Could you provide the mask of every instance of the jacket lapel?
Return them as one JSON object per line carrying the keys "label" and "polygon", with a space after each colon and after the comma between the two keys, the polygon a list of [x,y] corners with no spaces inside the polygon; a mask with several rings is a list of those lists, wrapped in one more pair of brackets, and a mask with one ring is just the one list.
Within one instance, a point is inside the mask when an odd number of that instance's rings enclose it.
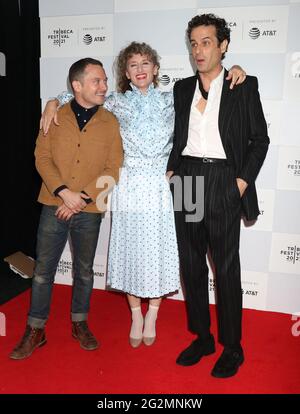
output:
{"label": "jacket lapel", "polygon": [[219,129],[220,135],[224,146],[225,130],[225,125],[226,121],[228,112],[230,110],[231,106],[230,102],[232,90],[229,89],[231,81],[226,80],[227,74],[228,76],[228,72],[225,68],[224,74],[223,85],[221,96],[219,112],[219,117],[218,121],[219,125]]}
{"label": "jacket lapel", "polygon": [[190,117],[191,105],[193,100],[197,79],[197,73],[195,76],[191,78],[191,80],[188,85],[187,84],[185,88],[184,95],[185,99],[182,106],[184,109],[183,114],[182,112],[184,130],[183,131],[184,142],[183,143],[183,148],[185,147],[187,142],[188,136],[189,119]]}
{"label": "jacket lapel", "polygon": [[219,112],[219,117],[218,122],[219,130],[222,142],[225,150],[226,146],[225,143],[227,135],[227,130],[229,126],[229,121],[231,118],[230,114],[234,107],[234,104],[237,98],[239,89],[236,85],[232,90],[229,88],[232,80],[226,80],[228,73],[226,69],[224,73],[224,78],[222,91]]}

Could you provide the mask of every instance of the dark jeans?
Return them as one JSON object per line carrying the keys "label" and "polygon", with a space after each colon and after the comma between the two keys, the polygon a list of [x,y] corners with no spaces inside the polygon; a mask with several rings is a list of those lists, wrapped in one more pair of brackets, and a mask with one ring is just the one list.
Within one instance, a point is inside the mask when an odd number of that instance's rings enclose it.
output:
{"label": "dark jeans", "polygon": [[81,321],[86,320],[89,309],[94,276],[93,269],[94,258],[98,240],[101,218],[101,214],[81,212],[72,216],[69,221],[64,221],[56,218],[55,214],[57,207],[53,206],[43,206],[38,230],[37,241],[37,254],[33,279],[31,299],[31,305],[28,317],[28,322],[32,327],[39,328],[43,327],[47,321],[50,309],[51,296],[54,279],[59,260],[66,244],[69,235],[70,235],[73,257],[73,285],[71,315],[72,321]]}

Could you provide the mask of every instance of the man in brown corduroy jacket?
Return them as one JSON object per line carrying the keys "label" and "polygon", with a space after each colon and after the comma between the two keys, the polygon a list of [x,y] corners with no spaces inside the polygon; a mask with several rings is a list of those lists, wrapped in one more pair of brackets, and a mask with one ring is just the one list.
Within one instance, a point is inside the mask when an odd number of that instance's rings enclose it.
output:
{"label": "man in brown corduroy jacket", "polygon": [[[79,341],[81,348],[88,350],[98,349],[98,341],[88,328],[87,320],[93,283],[93,263],[98,240],[102,212],[96,207],[103,204],[103,200],[96,204],[97,198],[101,197],[117,180],[123,160],[123,152],[118,122],[114,116],[102,107],[107,89],[107,78],[101,62],[90,58],[85,58],[74,63],[69,70],[69,81],[74,93],[74,99],[59,111],[59,125],[52,124],[46,139],[41,131],[37,139],[35,154],[37,169],[43,181],[38,200],[43,204],[37,239],[37,255],[32,286],[31,303],[25,332],[20,342],[9,356],[13,359],[23,359],[30,356],[35,349],[46,343],[45,326],[49,314],[52,288],[58,263],[69,235],[72,243],[73,261],[73,285],[71,315],[73,337]],[[106,184],[105,188],[96,188],[98,179]]]}

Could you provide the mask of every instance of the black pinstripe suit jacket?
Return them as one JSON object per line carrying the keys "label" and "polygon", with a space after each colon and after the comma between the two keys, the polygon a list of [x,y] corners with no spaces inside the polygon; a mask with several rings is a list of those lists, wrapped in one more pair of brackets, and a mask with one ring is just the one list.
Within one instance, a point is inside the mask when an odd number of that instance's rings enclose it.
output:
{"label": "black pinstripe suit jacket", "polygon": [[[257,78],[249,75],[241,85],[235,86],[233,90],[229,89],[230,82],[225,79],[228,73],[225,69],[218,123],[221,138],[228,162],[233,166],[237,177],[241,178],[247,182],[248,186],[242,198],[243,213],[247,220],[255,220],[259,214],[255,181],[266,155],[269,143],[267,132],[267,127],[260,100]],[[167,170],[176,172],[181,162],[181,154],[187,143],[190,111],[197,80],[197,75],[175,82],[174,89],[175,127],[173,148],[169,158]]]}

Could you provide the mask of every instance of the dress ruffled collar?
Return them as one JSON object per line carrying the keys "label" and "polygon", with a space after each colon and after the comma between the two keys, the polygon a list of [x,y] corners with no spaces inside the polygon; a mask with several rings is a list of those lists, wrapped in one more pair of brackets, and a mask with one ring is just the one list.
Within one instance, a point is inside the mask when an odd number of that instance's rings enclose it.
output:
{"label": "dress ruffled collar", "polygon": [[136,95],[139,95],[144,97],[146,96],[150,96],[154,93],[157,88],[155,88],[153,83],[150,84],[147,90],[146,94],[143,94],[138,87],[136,87],[131,81],[130,83],[131,91],[126,91],[127,94],[127,92],[131,93],[130,92]]}

